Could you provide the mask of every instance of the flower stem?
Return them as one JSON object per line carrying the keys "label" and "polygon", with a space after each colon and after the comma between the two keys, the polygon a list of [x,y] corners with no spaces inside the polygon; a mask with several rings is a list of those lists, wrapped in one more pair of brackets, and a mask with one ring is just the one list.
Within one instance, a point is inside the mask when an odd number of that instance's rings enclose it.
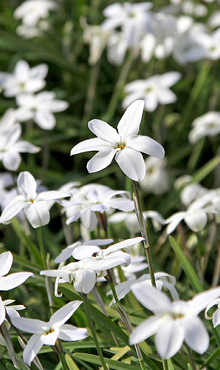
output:
{"label": "flower stem", "polygon": [[15,367],[19,369],[20,369],[17,359],[16,355],[11,338],[6,327],[5,322],[3,322],[0,327],[0,332],[2,335],[5,341],[5,344],[11,359],[14,366]]}
{"label": "flower stem", "polygon": [[148,239],[147,233],[144,216],[143,214],[139,193],[137,183],[136,181],[132,180],[133,187],[134,193],[133,192],[133,197],[135,208],[135,210],[138,221],[140,228],[141,234],[144,239],[144,246],[149,267],[149,271],[152,285],[156,288],[156,285],[153,267],[150,245]]}
{"label": "flower stem", "polygon": [[162,360],[163,364],[163,370],[168,370],[169,369],[167,360],[162,359],[164,360]]}
{"label": "flower stem", "polygon": [[69,368],[66,362],[65,356],[63,352],[61,353],[59,353],[59,358],[63,368],[63,370],[69,370]]}
{"label": "flower stem", "polygon": [[96,334],[92,319],[88,300],[87,295],[83,294],[82,295],[85,311],[89,326],[92,333],[93,338],[95,343],[98,354],[102,364],[103,369],[105,370],[109,370],[109,369],[106,363],[100,346]]}

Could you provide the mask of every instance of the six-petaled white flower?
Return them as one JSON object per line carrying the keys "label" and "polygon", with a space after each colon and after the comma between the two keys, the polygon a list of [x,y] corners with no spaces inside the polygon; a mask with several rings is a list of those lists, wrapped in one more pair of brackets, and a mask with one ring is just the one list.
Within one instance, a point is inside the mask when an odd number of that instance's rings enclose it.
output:
{"label": "six-petaled white flower", "polygon": [[117,130],[112,127],[103,121],[95,119],[89,122],[89,129],[98,137],[93,139],[89,139],[82,142],[73,147],[71,151],[71,155],[91,151],[99,151],[87,164],[87,168],[90,173],[99,171],[107,167],[112,161],[115,155],[116,161],[124,173],[134,181],[140,181],[144,178],[145,172],[145,164],[141,152],[160,158],[163,158],[164,154],[164,149],[159,143],[147,136],[138,135],[139,128],[142,116],[144,105],[144,101],[138,100],[128,107],[117,126]]}
{"label": "six-petaled white flower", "polygon": [[73,314],[83,301],[74,301],[67,304],[52,315],[48,323],[41,320],[18,317],[12,318],[13,325],[21,330],[25,331],[29,333],[33,333],[26,346],[24,350],[23,357],[24,360],[29,366],[33,360],[44,344],[54,346],[56,341],[58,338],[65,341],[76,341],[84,339],[88,336],[88,332],[86,328],[78,328],[72,325],[66,324],[65,323]]}

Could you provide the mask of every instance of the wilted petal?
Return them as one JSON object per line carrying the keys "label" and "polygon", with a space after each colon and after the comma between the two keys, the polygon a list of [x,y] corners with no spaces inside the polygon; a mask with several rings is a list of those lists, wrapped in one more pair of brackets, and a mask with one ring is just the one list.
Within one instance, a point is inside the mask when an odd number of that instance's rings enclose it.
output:
{"label": "wilted petal", "polygon": [[68,325],[64,324],[60,329],[58,338],[59,337],[62,340],[70,341],[74,341],[81,340],[89,336],[87,329],[85,328],[78,328],[72,325]]}
{"label": "wilted petal", "polygon": [[87,168],[89,173],[97,172],[109,166],[113,159],[115,154],[116,150],[110,146],[111,147],[106,147],[95,155],[90,160],[87,164]]}
{"label": "wilted petal", "polygon": [[137,100],[131,104],[126,110],[118,124],[117,128],[122,140],[126,142],[128,137],[137,134],[139,130],[139,127],[141,122],[144,106],[144,101],[142,100]]}
{"label": "wilted petal", "polygon": [[140,152],[133,149],[129,148],[126,147],[125,149],[121,150],[116,153],[116,161],[119,165],[122,171],[130,178],[135,181],[140,181],[144,178],[146,170],[145,163],[142,155]]}
{"label": "wilted petal", "polygon": [[171,320],[159,327],[156,334],[155,341],[156,347],[158,352],[162,358],[167,359],[173,356],[178,352],[182,345],[184,338],[184,331],[177,321]]}
{"label": "wilted petal", "polygon": [[127,145],[133,149],[144,153],[161,159],[164,157],[165,153],[164,149],[161,144],[158,143],[158,142],[151,138],[147,136],[138,135],[128,139],[127,144]]}
{"label": "wilted petal", "polygon": [[35,201],[35,202],[27,204],[24,210],[26,216],[31,225],[35,228],[43,226],[49,223],[50,219],[50,214],[48,209],[48,205],[46,201]]}

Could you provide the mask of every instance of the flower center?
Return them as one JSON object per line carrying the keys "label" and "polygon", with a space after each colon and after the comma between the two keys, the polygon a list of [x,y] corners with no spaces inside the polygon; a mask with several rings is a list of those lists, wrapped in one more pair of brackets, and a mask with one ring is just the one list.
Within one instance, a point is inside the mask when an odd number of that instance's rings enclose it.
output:
{"label": "flower center", "polygon": [[124,143],[120,143],[122,144],[118,144],[118,148],[122,150],[126,147],[126,144]]}
{"label": "flower center", "polygon": [[54,329],[50,329],[50,330],[45,332],[45,335],[47,335],[54,332],[55,330]]}
{"label": "flower center", "polygon": [[211,129],[216,127],[216,124],[214,123],[210,123],[209,122],[208,127]]}

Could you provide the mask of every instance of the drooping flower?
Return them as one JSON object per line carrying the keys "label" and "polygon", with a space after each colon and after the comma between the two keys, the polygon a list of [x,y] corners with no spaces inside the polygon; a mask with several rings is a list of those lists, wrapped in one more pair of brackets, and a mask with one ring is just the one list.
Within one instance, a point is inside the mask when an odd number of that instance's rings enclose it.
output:
{"label": "drooping flower", "polygon": [[35,228],[48,224],[50,219],[50,215],[49,210],[51,206],[54,202],[58,201],[62,198],[67,197],[71,195],[66,192],[58,191],[44,191],[38,194],[36,193],[37,184],[33,176],[29,172],[25,171],[20,173],[17,180],[18,189],[19,195],[12,199],[8,205],[4,209],[0,218],[0,223],[6,224],[10,223],[11,219],[19,213],[23,209],[26,216],[31,225]]}
{"label": "drooping flower", "polygon": [[145,110],[150,112],[154,111],[157,107],[159,103],[163,105],[172,103],[176,101],[176,96],[169,88],[175,84],[181,78],[181,74],[178,72],[169,72],[162,75],[155,75],[145,80],[137,80],[130,83],[125,86],[125,91],[128,95],[124,99],[122,104],[125,109],[133,102],[138,99],[144,99],[144,106]]}
{"label": "drooping flower", "polygon": [[124,173],[134,181],[140,181],[144,178],[145,172],[145,164],[141,152],[160,158],[163,158],[164,154],[164,149],[158,142],[146,136],[138,135],[139,128],[144,106],[144,101],[138,100],[128,107],[117,126],[117,130],[112,127],[103,121],[95,119],[88,123],[90,130],[98,137],[93,139],[89,139],[82,142],[73,147],[71,151],[71,155],[77,154],[90,151],[99,151],[87,164],[87,168],[90,173],[99,171],[107,167],[112,161],[115,155],[116,161]]}
{"label": "drooping flower", "polygon": [[137,326],[130,336],[130,344],[137,344],[155,334],[155,342],[156,348],[161,357],[165,359],[171,358],[173,356],[179,351],[184,341],[191,348],[195,351],[201,354],[207,350],[209,345],[209,336],[204,324],[198,316],[199,313],[207,307],[208,302],[220,296],[220,288],[211,289],[198,294],[191,300],[186,302],[181,300],[176,300],[173,302],[162,292],[144,282],[141,284],[136,284],[132,286],[132,291],[139,302],[143,304],[148,309],[150,310],[155,314]]}
{"label": "drooping flower", "polygon": [[17,96],[24,93],[33,93],[43,89],[46,83],[44,79],[46,77],[48,70],[47,64],[41,64],[35,67],[30,68],[28,64],[25,60],[19,60],[16,65],[12,74],[3,72],[0,73],[1,85],[4,90],[4,96],[9,97]]}
{"label": "drooping flower", "polygon": [[48,130],[53,129],[56,123],[55,115],[52,113],[64,111],[68,107],[68,103],[64,101],[55,99],[55,92],[49,92],[45,91],[35,95],[27,94],[22,94],[17,97],[16,101],[19,107],[16,111],[16,116],[19,121],[26,121],[32,118],[36,124],[43,129]]}
{"label": "drooping flower", "polygon": [[73,314],[83,301],[72,301],[67,304],[54,313],[50,318],[49,322],[45,322],[41,320],[25,318],[21,317],[16,317],[11,320],[14,326],[20,329],[29,333],[33,333],[26,346],[24,350],[23,356],[24,362],[30,366],[31,363],[44,344],[54,346],[56,342],[57,338],[66,341],[76,341],[84,339],[88,336],[88,332],[86,328],[78,328],[72,325],[66,324],[65,323]]}

